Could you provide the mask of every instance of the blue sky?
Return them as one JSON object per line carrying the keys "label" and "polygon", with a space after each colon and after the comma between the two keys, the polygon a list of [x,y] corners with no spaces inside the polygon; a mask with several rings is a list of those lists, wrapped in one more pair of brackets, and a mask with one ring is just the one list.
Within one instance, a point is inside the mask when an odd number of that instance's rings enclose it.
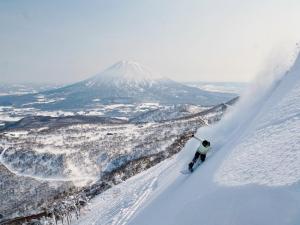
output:
{"label": "blue sky", "polygon": [[63,0],[57,1],[23,0],[0,0],[0,81],[5,82],[73,82],[81,80],[99,72],[117,61],[125,59],[137,61],[168,77],[181,81],[192,81],[196,80],[213,81],[248,81],[261,72],[269,61],[276,55],[286,56],[300,39],[300,0],[254,0],[250,1],[230,0],[119,0],[95,1]]}

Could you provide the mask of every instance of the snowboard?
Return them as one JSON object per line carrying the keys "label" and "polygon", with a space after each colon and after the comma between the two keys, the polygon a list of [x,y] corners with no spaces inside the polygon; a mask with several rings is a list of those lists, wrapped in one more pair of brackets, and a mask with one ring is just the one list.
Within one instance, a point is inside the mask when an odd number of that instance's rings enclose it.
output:
{"label": "snowboard", "polygon": [[[202,165],[202,161],[200,160],[199,160],[193,165],[193,172],[200,166],[201,163]],[[188,164],[187,167],[187,168],[183,170],[180,171],[181,173],[185,175],[193,173],[192,172],[192,170],[191,172],[188,168]]]}

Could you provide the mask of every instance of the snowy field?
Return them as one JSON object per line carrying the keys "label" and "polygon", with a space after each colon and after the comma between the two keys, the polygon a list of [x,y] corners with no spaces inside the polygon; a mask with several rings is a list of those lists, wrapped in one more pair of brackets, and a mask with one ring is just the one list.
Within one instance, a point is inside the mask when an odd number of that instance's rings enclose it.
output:
{"label": "snowy field", "polygon": [[[197,113],[209,108],[210,107],[203,107],[199,105],[182,104],[174,105],[166,105],[153,102],[146,103],[128,104],[112,104],[102,105],[104,104],[95,103],[93,107],[84,109],[77,111],[59,110],[55,110],[51,111],[43,110],[32,107],[33,103],[28,104],[22,108],[18,108],[11,106],[0,106],[0,122],[6,122],[17,121],[25,117],[30,116],[50,116],[54,117],[71,116],[80,115],[91,116],[95,116],[112,117],[121,119],[126,120],[132,119],[139,123],[139,117],[141,122],[152,122],[155,120],[173,119]],[[48,101],[57,101],[54,99],[45,99],[41,98],[37,103],[44,104]]]}
{"label": "snowy field", "polygon": [[0,84],[0,96],[15,95],[20,95],[36,93],[54,88],[57,88],[61,86],[61,84],[36,84],[30,83],[10,84],[2,84],[4,83]]}
{"label": "snowy field", "polygon": [[186,84],[190,86],[199,88],[203,90],[214,92],[230,93],[241,94],[246,89],[249,84],[248,83],[230,82],[187,82]]}
{"label": "snowy field", "polygon": [[[275,79],[267,84],[256,83],[238,104],[222,121],[215,126],[198,130],[198,136],[210,139],[213,144],[213,150],[209,155],[206,162],[202,165],[192,175],[183,175],[179,172],[184,168],[192,157],[195,149],[198,145],[197,140],[190,140],[182,151],[172,159],[144,172],[142,176],[137,176],[122,184],[120,191],[114,190],[119,195],[118,202],[110,204],[111,193],[100,195],[89,207],[79,221],[73,224],[88,225],[112,224],[149,225],[180,225],[185,224],[192,225],[197,224],[216,225],[224,224],[233,225],[264,225],[268,224],[277,225],[295,225],[300,223],[300,183],[300,147],[300,118],[299,114],[300,104],[300,58],[298,58],[292,69],[280,79]],[[135,184],[142,189],[135,190]]]}

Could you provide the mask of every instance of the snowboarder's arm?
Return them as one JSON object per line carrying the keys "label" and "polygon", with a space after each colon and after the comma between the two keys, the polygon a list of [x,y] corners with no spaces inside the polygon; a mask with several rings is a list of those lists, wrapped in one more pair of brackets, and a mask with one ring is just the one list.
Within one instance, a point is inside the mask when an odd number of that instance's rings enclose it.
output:
{"label": "snowboarder's arm", "polygon": [[196,139],[201,142],[203,141],[197,137],[195,135],[191,136]]}

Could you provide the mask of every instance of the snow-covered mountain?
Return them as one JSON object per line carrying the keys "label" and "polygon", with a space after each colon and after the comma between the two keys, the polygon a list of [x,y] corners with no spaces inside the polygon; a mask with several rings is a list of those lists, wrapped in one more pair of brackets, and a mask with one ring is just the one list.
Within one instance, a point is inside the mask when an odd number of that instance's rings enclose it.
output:
{"label": "snow-covered mountain", "polygon": [[0,97],[0,104],[22,106],[29,106],[44,109],[75,109],[87,107],[92,107],[98,104],[123,103],[156,102],[164,104],[184,104],[213,105],[227,101],[236,96],[235,94],[212,92],[202,90],[179,83],[156,74],[146,67],[136,62],[130,61],[120,61],[102,72],[86,80],[64,87],[34,94],[19,96],[8,96]]}
{"label": "snow-covered mountain", "polygon": [[47,95],[57,98],[63,93],[65,100],[62,102],[71,102],[74,106],[74,101],[77,104],[95,104],[95,102],[108,103],[125,103],[148,102],[156,102],[168,104],[185,103],[195,103],[205,105],[213,105],[230,99],[235,95],[231,95],[220,93],[213,93],[189,87],[156,74],[146,67],[136,62],[130,61],[120,61],[102,72],[86,80],[60,89],[47,92]]}
{"label": "snow-covered mountain", "polygon": [[92,88],[96,88],[105,86],[118,89],[126,87],[130,90],[142,91],[142,89],[154,85],[160,81],[158,80],[167,79],[155,73],[148,68],[136,62],[123,60],[123,61],[118,62],[102,72],[83,82],[84,85]]}
{"label": "snow-covered mountain", "polygon": [[[233,110],[219,123],[211,127],[198,129],[197,136],[211,140],[213,149],[208,156],[206,161],[192,175],[184,175],[179,172],[186,168],[199,143],[196,139],[190,140],[182,151],[175,158],[168,160],[149,170],[129,180],[118,187],[113,188],[93,201],[89,209],[76,224],[83,225],[95,224],[168,225],[198,224],[213,225],[227,224],[232,225],[291,225],[300,224],[300,149],[300,55],[291,70],[279,79],[269,83],[265,80],[249,89],[249,92],[244,95]],[[111,195],[117,196],[112,199]]]}

